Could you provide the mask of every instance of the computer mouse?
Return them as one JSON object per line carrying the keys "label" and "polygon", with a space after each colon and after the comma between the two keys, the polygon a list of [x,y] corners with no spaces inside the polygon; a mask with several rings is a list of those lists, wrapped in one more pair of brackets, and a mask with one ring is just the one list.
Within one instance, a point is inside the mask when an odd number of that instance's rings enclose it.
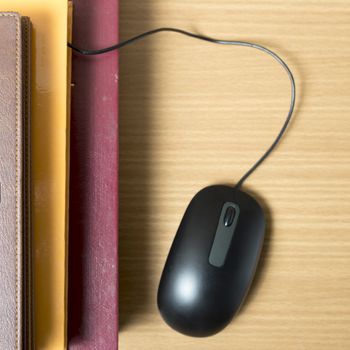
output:
{"label": "computer mouse", "polygon": [[199,191],[191,201],[183,217],[168,255],[162,274],[158,290],[157,301],[160,313],[167,324],[177,331],[190,336],[201,337],[213,335],[227,326],[239,310],[247,294],[255,273],[264,241],[265,227],[265,216],[262,208],[252,196],[243,191],[224,185],[213,185]]}

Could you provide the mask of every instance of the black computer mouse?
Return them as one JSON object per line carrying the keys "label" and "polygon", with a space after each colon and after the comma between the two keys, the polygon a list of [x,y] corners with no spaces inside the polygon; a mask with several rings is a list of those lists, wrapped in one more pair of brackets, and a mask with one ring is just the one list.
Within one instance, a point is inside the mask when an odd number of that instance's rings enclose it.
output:
{"label": "black computer mouse", "polygon": [[196,194],[190,203],[184,215],[170,250],[160,281],[157,299],[158,307],[163,318],[170,327],[186,335],[201,337],[213,335],[223,329],[238,312],[246,296],[254,276],[259,259],[263,244],[265,231],[265,216],[262,208],[252,196],[238,189],[222,185],[216,185],[205,188]]}

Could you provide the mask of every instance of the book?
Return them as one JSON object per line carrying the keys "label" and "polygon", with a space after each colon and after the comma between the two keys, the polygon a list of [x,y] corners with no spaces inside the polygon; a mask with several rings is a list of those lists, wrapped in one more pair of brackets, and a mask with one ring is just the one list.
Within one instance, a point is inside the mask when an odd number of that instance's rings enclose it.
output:
{"label": "book", "polygon": [[30,222],[29,208],[30,198],[29,149],[30,94],[29,81],[30,33],[30,23],[29,19],[13,12],[0,12],[0,19],[0,161],[0,301],[0,348],[9,350],[22,349],[24,344],[30,349],[30,334],[31,320],[30,315],[31,299],[30,276],[31,272],[30,249]]}
{"label": "book", "polygon": [[33,239],[32,243],[33,259],[33,341],[35,350],[50,349],[64,349],[66,345],[66,294],[67,234],[68,150],[68,141],[69,117],[67,113],[69,102],[67,86],[70,87],[68,51],[67,46],[67,35],[69,19],[68,2],[63,0],[33,0],[29,1],[21,0],[0,0],[0,11],[16,11],[31,18],[32,30],[31,90],[32,94],[31,105],[31,131],[32,223]]}
{"label": "book", "polygon": [[[118,323],[118,304],[117,300],[118,286],[117,234],[118,229],[118,52],[111,52],[100,56],[88,57],[73,53],[72,76],[71,145],[69,232],[70,230],[69,253],[68,315],[68,333],[69,349],[74,350],[86,349],[103,350],[117,349]],[[91,0],[74,0],[73,37],[74,44],[83,48],[101,48],[118,42],[118,0],[102,0],[98,2]]]}

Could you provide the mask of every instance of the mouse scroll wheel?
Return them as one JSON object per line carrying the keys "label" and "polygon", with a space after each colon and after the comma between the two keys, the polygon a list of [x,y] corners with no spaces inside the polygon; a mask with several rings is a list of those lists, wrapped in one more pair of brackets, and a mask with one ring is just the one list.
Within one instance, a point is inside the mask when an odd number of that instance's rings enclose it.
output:
{"label": "mouse scroll wheel", "polygon": [[224,226],[227,227],[231,226],[234,220],[234,219],[236,212],[235,208],[231,206],[229,206],[226,210],[226,212],[224,216]]}

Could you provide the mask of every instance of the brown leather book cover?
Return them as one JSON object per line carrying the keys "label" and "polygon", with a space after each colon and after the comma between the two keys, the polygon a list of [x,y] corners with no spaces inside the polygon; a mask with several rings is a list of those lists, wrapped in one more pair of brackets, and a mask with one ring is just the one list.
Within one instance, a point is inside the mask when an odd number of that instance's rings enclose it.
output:
{"label": "brown leather book cover", "polygon": [[27,341],[30,337],[30,308],[31,304],[30,283],[30,265],[29,182],[29,85],[30,21],[16,13],[2,12],[0,16],[0,157],[0,349],[12,350],[27,347]]}

